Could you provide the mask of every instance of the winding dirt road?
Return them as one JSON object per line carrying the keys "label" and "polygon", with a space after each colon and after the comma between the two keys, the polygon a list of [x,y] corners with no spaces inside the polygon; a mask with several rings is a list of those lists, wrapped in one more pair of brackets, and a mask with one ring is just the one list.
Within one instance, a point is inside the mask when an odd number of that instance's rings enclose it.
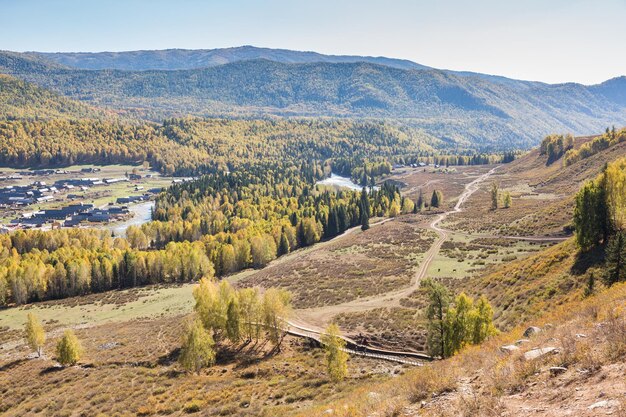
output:
{"label": "winding dirt road", "polygon": [[413,276],[408,287],[373,296],[335,305],[296,310],[292,319],[288,323],[294,327],[303,328],[312,331],[322,332],[325,326],[335,316],[342,313],[360,312],[382,307],[394,307],[400,305],[400,300],[405,298],[419,288],[420,282],[426,275],[429,267],[443,244],[449,237],[450,232],[438,225],[451,214],[462,211],[462,206],[479,188],[480,184],[488,178],[497,170],[498,165],[486,173],[481,175],[466,185],[453,209],[440,214],[428,225],[428,229],[435,231],[438,237],[425,254],[420,266]]}

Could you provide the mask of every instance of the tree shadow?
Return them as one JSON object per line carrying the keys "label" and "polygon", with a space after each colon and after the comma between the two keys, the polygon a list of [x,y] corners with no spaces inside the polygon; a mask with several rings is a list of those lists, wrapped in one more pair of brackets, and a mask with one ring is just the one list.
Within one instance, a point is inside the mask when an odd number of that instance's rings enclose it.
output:
{"label": "tree shadow", "polygon": [[585,273],[590,268],[598,266],[605,262],[605,255],[606,249],[605,245],[599,245],[586,252],[580,251],[577,253],[575,261],[570,271],[574,275],[581,275]]}
{"label": "tree shadow", "polygon": [[42,370],[39,374],[43,376],[44,375],[53,373],[61,371],[65,369],[66,368],[62,366],[58,366],[54,365],[56,366],[51,366]]}
{"label": "tree shadow", "polygon": [[0,367],[0,372],[8,371],[9,370],[14,368],[23,363],[27,361],[27,359],[18,359],[13,361],[12,361],[1,366]]}
{"label": "tree shadow", "polygon": [[159,365],[164,366],[170,365],[177,361],[179,356],[180,356],[181,348],[179,347],[174,349],[168,353],[159,357],[157,361],[158,366]]}

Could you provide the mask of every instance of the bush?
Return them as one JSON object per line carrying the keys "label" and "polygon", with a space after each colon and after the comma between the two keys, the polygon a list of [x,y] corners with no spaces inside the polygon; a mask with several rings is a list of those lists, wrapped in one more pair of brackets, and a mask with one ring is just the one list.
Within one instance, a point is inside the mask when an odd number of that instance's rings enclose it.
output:
{"label": "bush", "polygon": [[63,337],[58,341],[56,349],[57,359],[60,364],[65,366],[70,365],[75,365],[78,361],[82,353],[82,347],[77,337],[71,329],[65,330]]}
{"label": "bush", "polygon": [[186,403],[183,407],[183,411],[187,413],[193,413],[198,412],[202,409],[202,404],[199,400],[195,399]]}

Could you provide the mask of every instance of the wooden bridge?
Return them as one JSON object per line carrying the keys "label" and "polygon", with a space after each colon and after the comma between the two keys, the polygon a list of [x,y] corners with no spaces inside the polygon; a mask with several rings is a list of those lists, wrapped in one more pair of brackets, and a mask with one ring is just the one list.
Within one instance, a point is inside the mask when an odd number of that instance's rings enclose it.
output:
{"label": "wooden bridge", "polygon": [[[430,356],[422,353],[398,351],[389,350],[372,347],[357,343],[355,340],[344,336],[340,336],[346,343],[345,352],[355,355],[374,358],[393,362],[415,366],[422,366],[425,361],[430,361],[434,358]],[[286,322],[284,330],[286,333],[298,337],[305,338],[312,340],[321,345],[322,343],[321,339],[323,334],[318,331],[297,325],[290,322]]]}

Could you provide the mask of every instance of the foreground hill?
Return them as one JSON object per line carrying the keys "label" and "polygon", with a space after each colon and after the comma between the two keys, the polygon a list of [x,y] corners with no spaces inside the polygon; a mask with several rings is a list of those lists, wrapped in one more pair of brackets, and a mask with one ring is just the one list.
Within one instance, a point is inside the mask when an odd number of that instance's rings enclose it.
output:
{"label": "foreground hill", "polygon": [[188,113],[200,115],[264,115],[398,118],[437,137],[480,148],[505,148],[536,145],[539,137],[554,131],[567,131],[576,134],[587,134],[613,124],[626,125],[626,106],[623,102],[623,93],[626,89],[626,79],[617,79],[602,85],[591,87],[575,84],[550,85],[541,83],[507,82],[477,75],[460,75],[432,69],[407,69],[367,62],[335,63],[331,62],[287,63],[263,59],[238,61],[217,66],[179,70],[148,70],[136,71],[71,69],[52,62],[47,66],[43,57],[14,53],[0,53],[0,70],[70,97],[103,106],[139,112],[148,118],[155,119]]}
{"label": "foreground hill", "polygon": [[[467,349],[457,356],[407,373],[379,384],[368,384],[346,395],[344,400],[330,400],[315,408],[300,412],[298,416],[365,416],[388,415],[407,417],[418,416],[513,416],[532,414],[538,416],[574,416],[622,415],[626,410],[624,374],[626,370],[626,318],[623,306],[626,302],[626,285],[619,284],[607,291],[584,300],[570,301],[554,311],[494,338],[481,346]],[[530,325],[539,326],[539,333],[524,335],[525,329]]]}

